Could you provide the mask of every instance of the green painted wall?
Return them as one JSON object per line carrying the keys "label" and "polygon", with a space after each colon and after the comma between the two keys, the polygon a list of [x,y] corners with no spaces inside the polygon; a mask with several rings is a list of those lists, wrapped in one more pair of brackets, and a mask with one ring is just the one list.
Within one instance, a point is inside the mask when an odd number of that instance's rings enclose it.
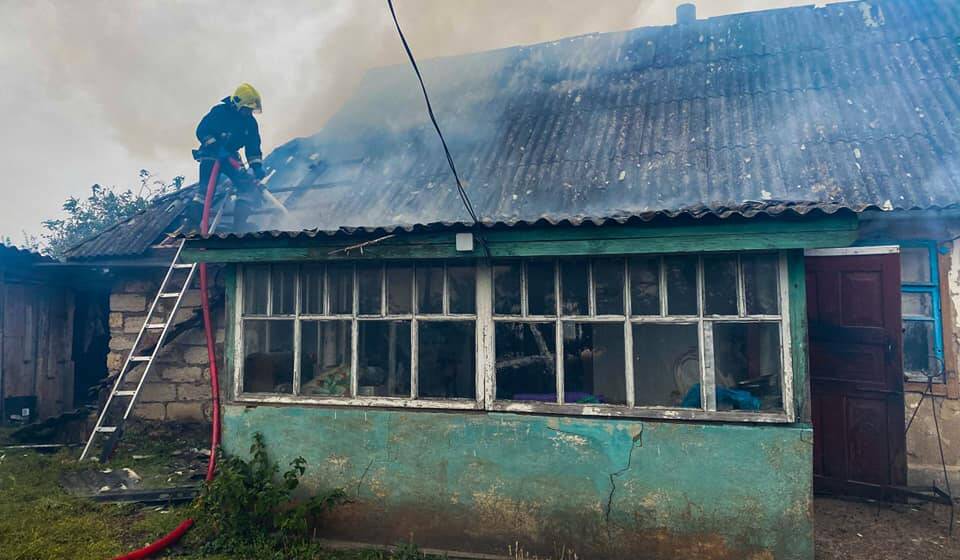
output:
{"label": "green painted wall", "polygon": [[517,543],[526,550],[557,557],[562,550],[575,551],[579,558],[646,558],[813,559],[811,427],[806,426],[666,422],[485,413],[465,413],[308,407],[225,405],[224,444],[227,452],[246,454],[254,432],[263,432],[269,450],[284,463],[301,454],[308,460],[307,485],[311,488],[343,487],[356,501],[339,509],[327,527],[327,537],[377,543],[393,543],[413,539],[422,546],[507,555],[508,547]]}

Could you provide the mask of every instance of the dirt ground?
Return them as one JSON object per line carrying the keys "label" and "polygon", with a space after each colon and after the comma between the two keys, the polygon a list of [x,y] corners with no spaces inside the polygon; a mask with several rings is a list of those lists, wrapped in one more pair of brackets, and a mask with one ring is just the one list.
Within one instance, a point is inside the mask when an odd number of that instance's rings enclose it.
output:
{"label": "dirt ground", "polygon": [[950,511],[946,506],[931,504],[897,505],[859,502],[817,497],[815,501],[816,560],[889,560],[914,559],[933,560],[960,559],[960,530],[955,525],[952,538],[948,534]]}

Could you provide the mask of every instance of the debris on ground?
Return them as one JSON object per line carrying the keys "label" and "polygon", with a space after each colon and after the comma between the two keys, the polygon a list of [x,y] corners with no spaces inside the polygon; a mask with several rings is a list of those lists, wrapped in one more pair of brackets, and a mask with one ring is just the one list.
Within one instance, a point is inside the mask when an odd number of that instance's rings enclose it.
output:
{"label": "debris on ground", "polygon": [[139,488],[143,479],[133,471],[125,468],[116,470],[108,468],[97,470],[75,470],[63,472],[58,483],[70,494],[79,497],[88,497],[106,492],[114,492]]}
{"label": "debris on ground", "polygon": [[818,497],[815,501],[815,536],[817,560],[898,560],[910,558],[922,558],[926,560],[960,560],[960,533],[955,527],[953,537],[949,535],[950,507],[931,503],[899,504],[844,500]]}

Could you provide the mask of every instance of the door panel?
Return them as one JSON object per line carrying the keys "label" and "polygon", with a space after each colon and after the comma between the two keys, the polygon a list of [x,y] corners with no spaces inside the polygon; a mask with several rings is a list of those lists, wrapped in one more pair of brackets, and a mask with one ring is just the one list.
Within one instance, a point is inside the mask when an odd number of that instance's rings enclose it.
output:
{"label": "door panel", "polygon": [[840,294],[841,324],[847,326],[883,327],[883,279],[878,272],[840,272],[841,286]]}
{"label": "door panel", "polygon": [[812,417],[815,433],[814,460],[815,487],[820,491],[882,497],[888,493],[885,488],[906,484],[903,383],[901,356],[900,282],[899,254],[889,253],[872,255],[807,257],[806,261],[812,402]]}
{"label": "door panel", "polygon": [[846,427],[848,479],[877,484],[888,484],[888,461],[880,460],[889,456],[889,446],[886,438],[878,437],[878,434],[886,434],[887,408],[885,399],[853,397],[847,396],[845,400]]}

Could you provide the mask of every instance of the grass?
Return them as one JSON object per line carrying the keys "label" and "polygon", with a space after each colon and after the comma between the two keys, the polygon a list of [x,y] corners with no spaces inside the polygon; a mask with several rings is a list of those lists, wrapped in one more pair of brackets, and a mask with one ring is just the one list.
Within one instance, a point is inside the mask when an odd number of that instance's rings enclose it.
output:
{"label": "grass", "polygon": [[[117,452],[116,458],[106,465],[87,464],[80,466],[76,460],[79,451],[75,449],[63,450],[55,454],[41,454],[33,451],[17,450],[0,451],[0,560],[49,560],[69,558],[77,560],[105,560],[138,548],[166,534],[186,518],[190,509],[187,505],[172,507],[102,504],[69,495],[57,484],[62,474],[80,469],[132,467],[142,476],[144,487],[185,484],[186,480],[170,480],[171,452],[196,446],[194,434],[177,432],[167,426],[131,433]],[[313,543],[283,552],[253,548],[243,557],[268,559],[377,560],[409,560],[427,558],[410,545],[402,546],[392,553],[377,551],[332,551]],[[190,531],[182,542],[160,558],[227,560],[227,556],[205,555],[201,553],[200,531]],[[0,445],[4,444],[4,433],[0,433]]]}
{"label": "grass", "polygon": [[66,452],[48,456],[26,451],[0,453],[0,542],[0,559],[33,560],[72,558],[79,560],[111,558],[130,548],[133,544],[148,541],[153,534],[160,534],[176,525],[178,516],[176,511],[164,514],[154,511],[141,511],[132,506],[104,505],[72,497],[60,488],[57,481],[63,472],[77,468],[75,458]]}

